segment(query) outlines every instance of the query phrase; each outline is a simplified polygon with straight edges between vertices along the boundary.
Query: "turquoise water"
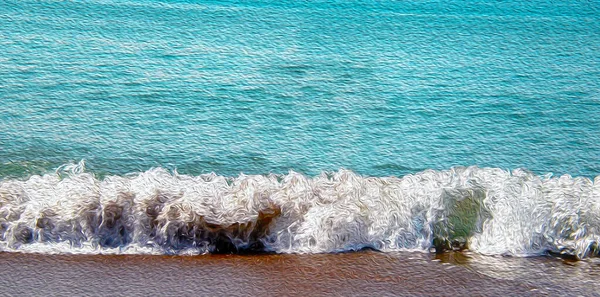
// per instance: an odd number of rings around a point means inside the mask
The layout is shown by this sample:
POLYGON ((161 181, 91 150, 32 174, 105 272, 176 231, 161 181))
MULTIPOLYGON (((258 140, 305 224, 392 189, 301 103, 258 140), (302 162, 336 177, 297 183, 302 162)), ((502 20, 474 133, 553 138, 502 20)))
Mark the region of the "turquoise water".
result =
POLYGON ((210 172, 222 175, 285 173, 292 170, 311 176, 343 167, 368 176, 399 176, 428 169, 442 170, 459 165, 509 169, 525 168, 537 174, 553 173, 592 177, 600 174, 600 5, 594 1, 344 1, 253 1, 243 4, 232 1, 22 1, 0 1, 0 179, 50 171, 61 165, 85 159, 88 170, 103 174, 123 174, 161 167, 193 175, 210 172))
POLYGON ((384 251, 468 249, 481 254, 527 256, 554 253, 580 258, 600 255, 600 63, 600 3, 592 1, 334 1, 257 1, 251 2, 126 0, 54 1, 0 1, 0 250, 51 253, 99 253, 186 254, 233 252, 322 253, 370 248, 384 251))

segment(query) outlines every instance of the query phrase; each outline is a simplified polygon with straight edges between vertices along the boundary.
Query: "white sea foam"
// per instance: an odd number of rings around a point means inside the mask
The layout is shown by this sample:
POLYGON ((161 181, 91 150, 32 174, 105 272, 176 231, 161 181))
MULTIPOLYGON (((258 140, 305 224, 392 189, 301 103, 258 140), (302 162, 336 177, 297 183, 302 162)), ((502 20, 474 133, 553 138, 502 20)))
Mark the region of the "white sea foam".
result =
POLYGON ((310 178, 294 172, 282 176, 243 175, 233 178, 212 174, 197 176, 183 175, 160 168, 125 176, 109 176, 101 180, 84 170, 84 164, 62 166, 56 173, 30 177, 26 180, 6 179, 0 181, 0 250, 51 253, 97 253, 192 254, 214 252, 248 252, 313 253, 345 251, 369 248, 385 251, 466 248, 482 254, 528 256, 551 252, 568 254, 581 258, 597 254, 597 245, 600 241, 600 179, 540 176, 521 170, 507 171, 494 168, 459 167, 444 171, 430 170, 402 177, 362 177, 346 169, 310 178))

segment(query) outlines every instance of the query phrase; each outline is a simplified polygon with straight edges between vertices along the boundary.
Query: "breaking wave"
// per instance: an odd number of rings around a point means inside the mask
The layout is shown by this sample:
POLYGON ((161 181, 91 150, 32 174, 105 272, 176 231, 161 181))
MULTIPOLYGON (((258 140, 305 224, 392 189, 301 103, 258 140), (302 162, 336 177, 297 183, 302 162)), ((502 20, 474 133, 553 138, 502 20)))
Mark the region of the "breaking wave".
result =
POLYGON ((439 252, 450 249, 467 249, 481 254, 527 256, 557 253, 583 258, 597 255, 600 238, 600 179, 542 176, 518 169, 511 172, 495 168, 458 167, 443 171, 430 170, 402 177, 364 177, 347 170, 324 174, 311 178, 292 171, 285 175, 241 175, 234 178, 211 174, 196 176, 183 175, 160 168, 124 176, 110 176, 100 179, 85 170, 82 162, 61 167, 56 173, 32 176, 26 180, 10 179, 0 180, 0 250, 49 253, 130 253, 163 254, 239 253, 252 252, 303 253, 339 252, 370 248, 382 251, 414 250, 439 252))

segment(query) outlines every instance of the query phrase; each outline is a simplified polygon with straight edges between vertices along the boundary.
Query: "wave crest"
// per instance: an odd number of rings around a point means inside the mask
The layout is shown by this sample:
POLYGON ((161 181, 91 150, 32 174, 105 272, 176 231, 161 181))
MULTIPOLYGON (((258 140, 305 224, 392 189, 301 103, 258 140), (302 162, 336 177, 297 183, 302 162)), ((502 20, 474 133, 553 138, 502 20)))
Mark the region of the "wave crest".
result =
POLYGON ((33 176, 26 180, 6 179, 0 182, 0 249, 7 251, 76 253, 134 253, 185 254, 235 252, 315 253, 344 251, 371 248, 382 251, 467 249, 484 254, 506 254, 518 256, 540 255, 549 252, 566 254, 580 258, 597 255, 600 238, 600 179, 541 176, 519 169, 511 172, 495 168, 458 167, 443 171, 430 170, 402 177, 363 177, 347 170, 324 174, 311 178, 292 171, 286 175, 241 175, 234 178, 209 174, 197 176, 183 175, 160 168, 125 176, 109 176, 101 180, 85 170, 82 163, 62 166, 53 174, 33 176))

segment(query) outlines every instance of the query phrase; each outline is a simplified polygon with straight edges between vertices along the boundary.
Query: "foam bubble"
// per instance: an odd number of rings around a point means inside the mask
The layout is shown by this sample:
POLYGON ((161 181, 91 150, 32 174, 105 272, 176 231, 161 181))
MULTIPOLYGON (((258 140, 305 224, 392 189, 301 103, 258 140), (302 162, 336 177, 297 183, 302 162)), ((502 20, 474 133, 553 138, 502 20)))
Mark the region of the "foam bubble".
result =
POLYGON ((371 248, 383 251, 414 250, 423 251, 467 248, 481 254, 526 256, 543 254, 548 252, 568 254, 581 258, 597 254, 600 230, 600 195, 599 176, 595 181, 585 178, 538 176, 524 170, 507 171, 495 168, 458 167, 443 171, 430 170, 402 177, 364 177, 347 170, 323 174, 311 178, 292 171, 286 175, 241 175, 234 178, 209 174, 198 176, 183 175, 160 168, 125 176, 109 176, 101 180, 84 170, 84 163, 64 165, 56 173, 30 177, 26 180, 5 179, 0 182, 0 248, 4 251, 55 253, 111 253, 190 254, 229 252, 316 253, 346 251, 371 248))

